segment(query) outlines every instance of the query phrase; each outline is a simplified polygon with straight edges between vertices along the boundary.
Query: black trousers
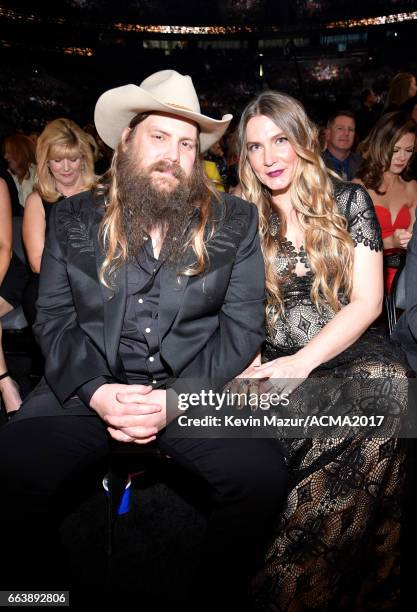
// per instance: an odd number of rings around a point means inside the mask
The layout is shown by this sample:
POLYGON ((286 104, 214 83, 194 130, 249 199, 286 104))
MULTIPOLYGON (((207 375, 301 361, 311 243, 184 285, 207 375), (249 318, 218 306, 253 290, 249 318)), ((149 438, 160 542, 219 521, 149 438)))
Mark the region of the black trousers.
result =
MULTIPOLYGON (((61 502, 76 499, 80 474, 94 473, 94 468, 109 454, 109 440, 105 425, 92 411, 85 410, 83 414, 67 414, 62 408, 59 414, 51 406, 56 399, 44 392, 35 392, 25 401, 20 414, 0 429, 0 488, 2 499, 0 513, 3 525, 8 526, 2 554, 11 569, 19 567, 17 576, 12 570, 6 586, 7 571, 3 574, 4 588, 50 588, 55 585, 64 588, 66 576, 61 574, 58 562, 57 526, 68 508, 61 502), (39 401, 50 398, 51 407, 40 406, 39 401)), ((205 481, 209 489, 211 506, 205 550, 201 554, 202 561, 193 597, 202 597, 208 608, 221 596, 226 610, 228 592, 233 606, 237 605, 239 597, 243 595, 248 578, 262 562, 263 555, 286 493, 287 474, 279 441, 269 439, 232 439, 214 438, 202 439, 170 438, 163 432, 158 439, 159 447, 182 466, 205 481)))

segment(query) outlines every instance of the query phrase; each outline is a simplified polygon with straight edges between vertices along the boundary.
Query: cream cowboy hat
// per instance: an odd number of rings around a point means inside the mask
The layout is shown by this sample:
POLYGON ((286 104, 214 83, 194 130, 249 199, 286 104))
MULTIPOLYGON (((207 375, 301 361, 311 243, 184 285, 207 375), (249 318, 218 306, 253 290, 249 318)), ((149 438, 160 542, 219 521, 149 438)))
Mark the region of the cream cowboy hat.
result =
POLYGON ((167 113, 186 118, 196 122, 200 128, 200 151, 204 152, 220 139, 226 130, 232 118, 231 114, 224 115, 221 120, 216 120, 201 114, 199 101, 190 76, 184 76, 173 70, 164 70, 155 73, 144 80, 140 86, 130 84, 109 90, 102 94, 98 100, 95 109, 94 119, 97 131, 104 142, 113 149, 117 146, 123 131, 129 124, 132 118, 140 113, 154 111, 167 113))

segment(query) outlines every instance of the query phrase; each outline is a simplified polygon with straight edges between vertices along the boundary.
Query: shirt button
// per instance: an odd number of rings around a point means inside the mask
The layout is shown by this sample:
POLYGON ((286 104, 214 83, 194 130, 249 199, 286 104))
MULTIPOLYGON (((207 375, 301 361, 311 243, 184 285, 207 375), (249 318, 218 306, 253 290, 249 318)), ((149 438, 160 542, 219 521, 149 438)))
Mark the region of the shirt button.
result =
POLYGON ((141 298, 139 298, 138 301, 141 305, 142 304, 144 300, 141 298))
POLYGON ((154 378, 152 381, 153 384, 156 384, 157 382, 154 378))
POLYGON ((154 362, 154 358, 152 355, 150 358, 149 356, 149 361, 152 362, 154 362))
POLYGON ((150 333, 151 331, 151 330, 149 327, 145 329, 146 334, 147 333, 150 333))

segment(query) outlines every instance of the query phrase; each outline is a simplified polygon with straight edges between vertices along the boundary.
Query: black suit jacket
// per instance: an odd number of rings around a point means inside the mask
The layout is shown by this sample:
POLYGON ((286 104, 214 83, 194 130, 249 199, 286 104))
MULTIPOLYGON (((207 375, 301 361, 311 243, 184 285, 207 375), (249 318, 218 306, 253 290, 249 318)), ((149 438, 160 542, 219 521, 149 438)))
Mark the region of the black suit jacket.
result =
POLYGON ((408 361, 415 372, 417 372, 417 223, 414 223, 413 234, 408 246, 405 267, 405 282, 406 304, 406 310, 401 316, 396 326, 392 335, 393 339, 401 343, 407 355, 408 361))
MULTIPOLYGON (((205 273, 194 277, 179 276, 171 266, 163 265, 159 310, 159 330, 160 352, 168 370, 175 377, 201 379, 216 387, 219 381, 226 382, 241 372, 249 363, 264 340, 264 264, 257 231, 257 210, 255 206, 227 194, 219 202, 213 201, 214 234, 207 244, 209 262, 205 273)), ((96 377, 105 376, 115 381, 126 382, 118 350, 126 300, 126 265, 119 268, 114 279, 114 289, 108 289, 99 282, 98 275, 104 255, 98 233, 104 207, 89 191, 55 204, 50 221, 50 226, 43 255, 37 306, 38 312, 34 330, 46 360, 45 375, 48 384, 62 405, 75 395, 79 387, 96 377)), ((192 252, 187 252, 183 262, 186 266, 196 260, 192 252)))

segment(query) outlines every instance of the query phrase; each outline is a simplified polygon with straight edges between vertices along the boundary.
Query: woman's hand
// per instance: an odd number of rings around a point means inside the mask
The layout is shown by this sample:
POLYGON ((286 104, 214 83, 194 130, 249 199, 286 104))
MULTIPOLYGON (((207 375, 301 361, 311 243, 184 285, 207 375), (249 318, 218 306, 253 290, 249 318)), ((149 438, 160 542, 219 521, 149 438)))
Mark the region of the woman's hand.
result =
POLYGON ((307 364, 306 359, 295 354, 293 355, 281 357, 261 365, 252 364, 237 378, 254 379, 264 382, 260 387, 260 392, 271 392, 271 391, 289 394, 301 384, 309 375, 313 368, 307 364))
POLYGON ((393 244, 393 248, 401 248, 406 249, 411 238, 412 234, 408 230, 402 229, 396 229, 393 234, 392 238, 393 244))

